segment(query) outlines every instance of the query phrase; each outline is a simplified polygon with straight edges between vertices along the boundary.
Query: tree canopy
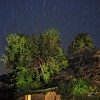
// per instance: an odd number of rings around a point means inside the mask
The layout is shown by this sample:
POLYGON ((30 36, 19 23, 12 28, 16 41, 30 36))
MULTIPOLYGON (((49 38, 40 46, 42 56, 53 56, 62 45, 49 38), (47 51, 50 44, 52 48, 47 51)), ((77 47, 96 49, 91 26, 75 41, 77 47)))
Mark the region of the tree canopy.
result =
POLYGON ((22 34, 9 34, 6 36, 7 44, 6 49, 5 47, 6 52, 7 53, 3 55, 1 60, 4 64, 5 66, 9 71, 9 73, 13 73, 13 75, 11 79, 12 82, 14 82, 15 87, 19 88, 21 91, 25 91, 26 92, 32 90, 30 89, 35 89, 40 88, 44 85, 47 84, 52 81, 52 76, 68 66, 68 62, 66 58, 65 59, 64 54, 60 44, 60 38, 58 33, 57 30, 53 29, 51 29, 41 34, 43 35, 38 35, 33 37, 29 36, 26 36, 22 34))
POLYGON ((97 87, 99 87, 100 83, 100 71, 99 73, 100 67, 100 58, 99 53, 100 55, 100 49, 94 48, 93 41, 92 37, 90 36, 86 33, 82 33, 76 36, 69 46, 68 47, 68 57, 65 57, 64 53, 61 47, 60 41, 60 37, 58 31, 55 29, 49 29, 49 30, 43 33, 44 34, 40 34, 33 36, 31 36, 23 34, 7 34, 6 38, 7 44, 5 48, 6 52, 2 55, 1 60, 8 71, 8 74, 6 78, 9 77, 9 82, 4 84, 13 84, 13 87, 19 94, 24 93, 28 93, 37 89, 42 89, 40 88, 48 87, 52 84, 52 86, 56 84, 59 87, 61 94, 68 95, 68 98, 72 96, 72 95, 77 96, 88 94, 90 92, 97 91, 97 87), (69 66, 71 68, 67 69, 65 69, 69 66), (51 83, 55 82, 54 84, 51 83))
POLYGON ((77 35, 68 47, 68 54, 72 54, 78 52, 83 51, 87 49, 95 47, 93 45, 93 41, 92 37, 87 34, 89 33, 81 33, 77 35))

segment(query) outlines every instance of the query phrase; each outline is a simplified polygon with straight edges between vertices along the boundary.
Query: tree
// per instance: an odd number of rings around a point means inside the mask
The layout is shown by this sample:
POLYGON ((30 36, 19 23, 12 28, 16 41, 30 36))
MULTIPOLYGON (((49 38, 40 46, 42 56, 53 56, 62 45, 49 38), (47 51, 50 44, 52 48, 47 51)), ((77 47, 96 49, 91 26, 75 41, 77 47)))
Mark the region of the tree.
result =
POLYGON ((32 48, 33 44, 32 43, 32 39, 29 37, 25 38, 27 37, 23 35, 18 34, 20 35, 14 34, 8 34, 6 37, 7 43, 8 43, 5 49, 6 49, 7 53, 6 51, 6 55, 3 55, 1 61, 3 61, 5 66, 8 70, 8 73, 13 73, 13 74, 10 80, 14 85, 14 88, 19 88, 24 91, 27 90, 28 90, 28 86, 32 87, 31 86, 30 83, 34 82, 33 81, 33 79, 31 78, 33 78, 31 74, 27 74, 32 71, 30 69, 30 68, 32 60, 32 48))
POLYGON ((11 80, 14 84, 15 88, 16 87, 23 92, 23 91, 26 92, 30 91, 32 89, 36 89, 41 87, 46 84, 47 84, 52 80, 52 76, 56 73, 57 73, 61 70, 67 67, 68 66, 68 62, 66 58, 64 56, 62 49, 60 45, 60 40, 58 32, 54 29, 51 29, 44 33, 44 34, 33 37, 27 36, 20 34, 8 34, 6 38, 8 45, 7 43, 6 50, 6 54, 2 56, 2 58, 1 60, 8 69, 9 71, 9 73, 13 73, 11 80))
MULTIPOLYGON (((86 33, 82 33, 77 36, 75 38, 69 46, 68 49, 69 66, 73 69, 76 79, 78 77, 80 77, 86 81, 87 81, 95 87, 99 87, 100 85, 100 58, 99 53, 100 55, 100 49, 96 47, 93 45, 93 41, 91 37, 86 33)), ((72 88, 75 88, 71 91, 73 91, 73 95, 82 95, 88 90, 86 84, 85 87, 86 88, 83 88, 84 86, 81 86, 82 83, 84 85, 83 82, 84 84, 84 81, 79 79, 80 80, 75 81, 78 83, 76 84, 75 82, 75 87, 72 88)), ((97 88, 92 88, 92 92, 95 91, 97 91, 97 88)), ((93 94, 95 94, 94 92, 93 94)))
POLYGON ((37 68, 37 66, 39 71, 40 69, 40 73, 43 78, 44 82, 47 83, 49 82, 51 77, 56 73, 57 73, 62 69, 66 68, 68 66, 68 62, 66 58, 64 56, 62 49, 60 45, 60 38, 58 33, 57 30, 53 29, 51 29, 46 32, 43 33, 45 34, 38 36, 37 35, 34 39, 33 37, 33 42, 34 48, 36 51, 35 53, 34 51, 33 58, 33 68, 37 68))
POLYGON ((93 45, 93 41, 92 37, 87 34, 89 33, 81 33, 77 35, 68 47, 68 53, 69 55, 77 52, 83 51, 87 49, 95 47, 93 45))
POLYGON ((70 59, 69 60, 69 64, 73 69, 75 73, 76 76, 80 76, 85 78, 84 79, 88 80, 90 82, 95 85, 100 86, 100 49, 87 49, 89 50, 84 50, 86 51, 82 52, 72 55, 74 56, 70 59))

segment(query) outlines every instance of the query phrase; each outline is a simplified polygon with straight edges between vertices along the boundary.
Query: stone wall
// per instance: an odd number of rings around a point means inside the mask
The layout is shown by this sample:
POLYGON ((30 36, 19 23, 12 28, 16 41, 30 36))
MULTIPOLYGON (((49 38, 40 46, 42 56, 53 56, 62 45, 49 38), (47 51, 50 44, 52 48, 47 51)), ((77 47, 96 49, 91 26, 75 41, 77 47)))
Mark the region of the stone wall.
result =
POLYGON ((45 100, 45 95, 41 93, 42 94, 32 94, 31 96, 31 100, 45 100))
MULTIPOLYGON (((31 96, 31 100, 61 100, 60 95, 56 94, 56 92, 49 92, 46 94, 41 94, 43 93, 39 94, 32 94, 31 96)), ((28 100, 28 95, 26 95, 24 96, 19 98, 18 100, 28 100)), ((30 100, 30 99, 29 98, 29 100, 30 100)))
POLYGON ((45 95, 45 99, 43 100, 61 100, 60 95, 56 94, 56 92, 49 92, 45 95))

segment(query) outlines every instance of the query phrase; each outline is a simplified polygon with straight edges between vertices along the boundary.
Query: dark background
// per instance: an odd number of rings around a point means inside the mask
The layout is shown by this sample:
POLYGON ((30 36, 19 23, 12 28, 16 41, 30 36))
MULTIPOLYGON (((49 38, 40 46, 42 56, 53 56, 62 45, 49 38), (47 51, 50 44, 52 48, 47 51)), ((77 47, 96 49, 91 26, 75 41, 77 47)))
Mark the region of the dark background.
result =
MULTIPOLYGON (((94 44, 97 46, 100 46, 100 0, 0 0, 0 57, 4 52, 4 48, 6 44, 5 35, 8 33, 15 33, 34 34, 35 32, 39 32, 41 33, 48 30, 50 28, 56 28, 58 31, 61 37, 61 43, 64 50, 65 52, 67 47, 75 36, 80 33, 82 32, 86 32, 91 36, 92 36, 94 40, 94 44)), ((2 69, 2 65, 0 62, 0 74, 2 74, 5 72, 3 68, 2 69)))

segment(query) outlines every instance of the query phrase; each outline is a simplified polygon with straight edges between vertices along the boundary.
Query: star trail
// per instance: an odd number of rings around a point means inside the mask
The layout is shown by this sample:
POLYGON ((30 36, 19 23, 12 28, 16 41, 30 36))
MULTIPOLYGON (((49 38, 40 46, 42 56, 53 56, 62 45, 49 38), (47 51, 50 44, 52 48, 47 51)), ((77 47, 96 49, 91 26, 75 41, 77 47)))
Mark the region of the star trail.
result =
MULTIPOLYGON (((94 41, 94 43, 96 46, 100 46, 100 0, 0 0, 0 57, 4 51, 5 53, 4 48, 6 44, 5 35, 8 33, 14 33, 33 34, 39 32, 41 33, 48 30, 50 28, 56 28, 58 31, 61 37, 61 43, 64 50, 65 52, 67 47, 75 36, 80 33, 82 32, 86 32, 93 37, 94 41)), ((1 66, 0 68, 0 74, 4 73, 4 71, 1 66)), ((0 64, 1 65, 2 67, 2 64, 0 64)))

